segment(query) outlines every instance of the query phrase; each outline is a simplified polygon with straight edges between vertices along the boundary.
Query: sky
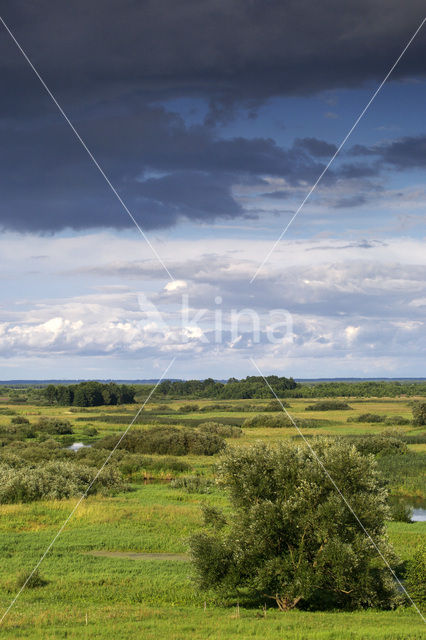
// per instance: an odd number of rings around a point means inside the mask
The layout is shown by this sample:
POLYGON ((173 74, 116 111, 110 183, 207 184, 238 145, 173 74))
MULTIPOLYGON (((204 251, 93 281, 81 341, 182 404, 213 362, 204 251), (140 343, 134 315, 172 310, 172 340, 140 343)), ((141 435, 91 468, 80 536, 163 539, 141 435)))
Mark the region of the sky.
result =
POLYGON ((425 313, 426 24, 418 34, 280 241, 274 245, 425 16, 423 3, 417 0, 326 0, 320 3, 309 0, 91 0, 4 1, 3 20, 79 134, 79 140, 5 27, 0 24, 0 230, 0 379, 93 378, 139 379, 160 377, 173 358, 177 357, 167 375, 176 379, 257 375, 252 358, 264 373, 307 378, 340 377, 425 377, 425 313))

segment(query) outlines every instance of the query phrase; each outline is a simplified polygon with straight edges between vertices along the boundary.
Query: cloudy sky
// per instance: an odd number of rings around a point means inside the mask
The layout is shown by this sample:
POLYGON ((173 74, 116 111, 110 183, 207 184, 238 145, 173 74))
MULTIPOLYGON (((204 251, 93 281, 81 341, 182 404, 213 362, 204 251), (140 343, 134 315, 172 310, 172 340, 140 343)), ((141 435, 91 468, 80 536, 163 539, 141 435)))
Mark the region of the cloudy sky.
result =
POLYGON ((91 0, 4 1, 2 17, 90 149, 134 219, 130 217, 84 149, 4 26, 0 26, 0 144, 1 224, 0 378, 158 378, 173 356, 177 356, 170 377, 226 377, 255 374, 249 358, 254 358, 265 372, 298 377, 424 376, 425 336, 426 73, 426 26, 421 30, 316 189, 254 280, 253 275, 425 16, 421 0, 325 0, 319 3, 311 0, 91 0), (151 247, 135 226, 135 221, 148 237, 151 247))

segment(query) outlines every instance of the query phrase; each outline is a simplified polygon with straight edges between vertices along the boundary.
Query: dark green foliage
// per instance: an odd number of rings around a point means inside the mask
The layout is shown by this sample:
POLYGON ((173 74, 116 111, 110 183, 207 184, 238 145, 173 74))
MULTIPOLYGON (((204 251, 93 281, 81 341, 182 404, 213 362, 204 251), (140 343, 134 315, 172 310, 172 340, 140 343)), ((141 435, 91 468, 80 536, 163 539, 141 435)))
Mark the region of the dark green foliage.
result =
POLYGON ((123 384, 119 385, 115 383, 102 383, 95 381, 89 381, 73 385, 48 385, 44 390, 44 397, 48 404, 57 404, 63 406, 68 406, 72 405, 81 407, 85 407, 134 403, 136 391, 135 387, 123 384))
POLYGON ((348 438, 356 447, 358 451, 364 455, 372 454, 375 455, 383 455, 407 453, 408 449, 407 444, 398 438, 387 435, 377 434, 373 434, 351 439, 348 438))
MULTIPOLYGON (((269 398, 273 397, 273 393, 269 389, 261 376, 249 376, 242 380, 238 380, 234 378, 229 379, 226 383, 216 381, 211 378, 204 380, 175 381, 165 380, 157 387, 157 393, 164 396, 177 397, 187 396, 205 398, 239 399, 262 398, 269 398)), ((267 380, 278 396, 287 391, 298 387, 293 378, 289 378, 274 376, 268 376, 267 380)))
POLYGON ((11 424, 14 425, 26 425, 30 424, 30 422, 26 417, 18 415, 19 416, 12 417, 11 420, 11 424))
MULTIPOLYGON (((295 428, 294 424, 287 414, 282 411, 281 415, 265 415, 259 414, 245 419, 242 425, 245 428, 256 428, 260 427, 265 428, 295 428)), ((322 426, 324 421, 312 419, 302 419, 298 417, 295 421, 299 428, 316 428, 322 426)))
POLYGON ((344 401, 334 400, 324 400, 308 406, 304 409, 307 411, 318 411, 339 410, 349 410, 353 408, 344 401))
POLYGON ((73 433, 73 429, 71 423, 67 420, 62 419, 45 417, 43 415, 38 421, 36 427, 38 431, 44 432, 53 435, 65 435, 73 433))
POLYGON ((346 422, 357 423, 380 423, 385 422, 387 416, 377 414, 369 413, 364 413, 357 416, 349 417, 346 422))
POLYGON ((414 404, 412 409, 413 417, 413 424, 416 426, 421 426, 426 425, 426 402, 419 402, 414 404))
POLYGON ((35 427, 27 422, 23 423, 4 425, 0 426, 0 437, 3 442, 3 445, 13 440, 22 440, 28 438, 34 438, 36 435, 35 427))
MULTIPOLYGON (((410 396, 426 396, 426 382, 404 381, 360 381, 346 382, 340 381, 315 383, 297 383, 291 378, 269 376, 267 379, 276 393, 280 397, 308 398, 359 397, 364 398, 410 396)), ((258 376, 250 376, 241 380, 231 378, 225 383, 219 382, 212 379, 183 381, 163 381, 159 386, 156 393, 160 395, 178 398, 182 397, 232 399, 272 398, 273 396, 262 378, 258 376)))
POLYGON ((170 486, 174 488, 182 489, 188 493, 200 493, 202 494, 211 493, 214 483, 212 480, 204 478, 201 476, 194 475, 196 476, 186 476, 177 478, 171 481, 170 486))
POLYGON ((412 520, 413 509, 401 498, 397 498, 390 501, 390 519, 397 522, 411 522, 412 520))
POLYGON ((198 425, 198 429, 205 433, 213 433, 225 438, 239 438, 243 433, 241 428, 237 426, 230 425, 226 425, 221 423, 211 422, 206 422, 198 425))
POLYGON ((179 413, 184 413, 197 412, 201 409, 200 408, 197 404, 184 404, 179 407, 179 413))
MULTIPOLYGON (((283 405, 286 408, 290 408, 290 404, 288 402, 282 401, 284 400, 279 401, 276 399, 272 399, 268 404, 264 406, 261 410, 267 412, 278 412, 284 410, 282 409, 283 405)), ((258 407, 257 410, 259 409, 258 407)))
POLYGON ((383 423, 390 426, 401 426, 405 425, 410 424, 410 419, 398 415, 390 416, 368 413, 364 413, 357 416, 348 417, 347 422, 356 423, 383 423))
POLYGON ((281 413, 280 415, 276 416, 259 414, 251 417, 246 418, 243 423, 243 428, 256 428, 260 427, 269 428, 283 428, 290 427, 294 426, 289 418, 285 413, 281 413))
POLYGON ((408 563, 405 578, 405 585, 408 592, 414 601, 419 606, 426 605, 426 546, 424 542, 418 546, 413 556, 408 563))
MULTIPOLYGON (((133 453, 138 453, 170 455, 175 455, 179 456, 188 454, 203 455, 213 455, 222 450, 225 446, 224 440, 219 436, 215 434, 206 434, 194 429, 180 429, 169 427, 155 427, 149 430, 138 430, 130 431, 120 443, 117 447, 133 453)), ((119 440, 120 436, 109 436, 99 441, 95 446, 112 450, 119 440)))
MULTIPOLYGON (((223 514, 205 514, 208 527, 203 531, 191 537, 191 553, 200 586, 214 589, 225 595, 235 596, 241 591, 253 597, 271 598, 283 611, 298 606, 306 608, 355 608, 363 606, 392 607, 400 600, 388 570, 377 561, 377 552, 309 449, 285 443, 276 448, 261 444, 239 450, 228 450, 218 469, 219 482, 227 488, 233 512, 227 520, 223 514)), ((385 536, 385 520, 388 516, 387 495, 373 460, 362 455, 353 447, 341 441, 313 441, 317 454, 386 558, 393 564, 396 560, 385 536)))
POLYGON ((33 573, 24 571, 18 574, 16 581, 16 588, 19 589, 25 586, 26 590, 28 587, 29 589, 41 587, 47 585, 48 581, 43 578, 37 568, 33 573))
POLYGON ((94 426, 90 425, 87 425, 83 430, 84 435, 88 437, 93 437, 99 434, 97 430, 94 426))

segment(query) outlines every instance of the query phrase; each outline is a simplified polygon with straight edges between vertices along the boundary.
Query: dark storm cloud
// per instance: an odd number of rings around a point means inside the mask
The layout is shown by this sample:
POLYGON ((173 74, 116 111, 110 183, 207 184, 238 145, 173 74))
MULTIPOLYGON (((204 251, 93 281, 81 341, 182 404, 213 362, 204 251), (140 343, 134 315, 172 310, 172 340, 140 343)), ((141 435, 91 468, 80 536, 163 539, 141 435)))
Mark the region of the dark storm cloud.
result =
POLYGON ((311 138, 296 138, 294 145, 296 148, 300 148, 305 150, 311 155, 315 157, 324 158, 330 158, 337 150, 336 145, 329 143, 325 141, 310 137, 311 138))
MULTIPOLYGON (((112 113, 110 108, 98 109, 96 117, 87 115, 76 122, 82 135, 140 223, 147 229, 167 227, 184 218, 197 221, 248 216, 233 197, 231 191, 233 183, 263 185, 262 175, 285 177, 291 186, 314 180, 323 168, 322 164, 297 147, 286 149, 279 147, 272 139, 254 138, 221 139, 207 126, 187 126, 181 118, 160 107, 140 105, 136 111, 133 107, 122 107, 118 113, 112 113)), ((1 139, 0 156, 2 195, 0 202, 0 217, 3 228, 21 231, 55 231, 68 227, 75 229, 93 228, 101 226, 123 228, 132 224, 70 130, 58 115, 33 120, 32 126, 10 126, 10 122, 0 122, 1 139)), ((331 172, 327 180, 334 179, 331 172)))
POLYGON ((426 135, 414 137, 406 137, 388 144, 381 149, 381 156, 384 162, 399 169, 421 168, 426 166, 426 135))
POLYGON ((406 137, 372 146, 356 145, 349 151, 349 155, 360 156, 375 156, 383 163, 391 166, 397 169, 409 169, 426 167, 426 135, 423 134, 418 136, 406 137))
MULTIPOLYGON (((109 97, 125 89, 144 91, 148 96, 162 91, 165 95, 189 93, 206 95, 218 110, 217 97, 248 100, 276 95, 307 94, 330 88, 358 86, 368 80, 383 76, 425 14, 422 0, 348 0, 343 3, 338 0, 286 0, 144 0, 137 2, 133 0, 39 0, 36 4, 20 0, 9 1, 2 4, 2 15, 33 58, 56 88, 72 93, 78 99, 82 93, 109 97)), ((403 77, 424 74, 425 38, 419 38, 396 71, 396 76, 403 77)), ((26 75, 22 62, 4 32, 0 42, 1 67, 11 77, 26 75)))
MULTIPOLYGON (((273 139, 220 139, 215 125, 228 122, 241 107, 254 119, 259 105, 270 96, 305 95, 337 87, 355 87, 382 76, 422 17, 423 3, 413 0, 403 5, 397 0, 326 1, 238 0, 145 0, 137 2, 130 0, 41 0, 36 3, 18 0, 2 4, 2 15, 68 113, 140 223, 147 229, 170 226, 183 217, 197 221, 246 215, 232 196, 233 183, 262 184, 262 175, 282 176, 293 187, 316 179, 335 146, 314 138, 298 139, 292 148, 282 149, 273 139), (159 105, 166 100, 184 96, 202 98, 209 109, 202 126, 190 126, 179 117, 159 105)), ((3 96, 0 105, 0 169, 1 181, 0 224, 8 230, 53 232, 68 227, 79 229, 102 226, 127 227, 131 223, 83 151, 7 33, 0 28, 0 75, 3 96)), ((402 78, 425 73, 422 64, 426 46, 424 37, 408 52, 395 77, 402 78)), ((323 184, 333 184, 333 180, 375 175, 373 165, 352 164, 328 173, 323 184)))

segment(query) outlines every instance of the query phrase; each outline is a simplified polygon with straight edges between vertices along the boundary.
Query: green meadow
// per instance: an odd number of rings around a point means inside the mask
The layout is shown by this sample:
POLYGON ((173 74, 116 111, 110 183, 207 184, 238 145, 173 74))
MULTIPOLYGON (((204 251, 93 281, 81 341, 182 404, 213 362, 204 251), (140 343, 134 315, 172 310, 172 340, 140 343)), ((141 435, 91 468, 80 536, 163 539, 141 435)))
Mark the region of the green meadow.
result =
MULTIPOLYGON (((393 611, 317 612, 295 610, 283 613, 269 605, 250 606, 236 601, 223 601, 213 593, 200 592, 193 582, 191 564, 188 560, 188 537, 202 525, 200 505, 204 503, 228 509, 227 496, 213 483, 218 456, 187 455, 178 457, 189 466, 182 472, 153 467, 127 473, 128 490, 111 495, 92 494, 83 501, 38 569, 44 585, 24 590, 0 627, 0 638, 123 638, 165 639, 246 638, 336 640, 341 638, 395 640, 424 638, 425 626, 414 607, 401 607, 393 611), (173 480, 184 476, 194 476, 205 480, 200 493, 173 486, 173 480)), ((312 419, 314 426, 300 428, 304 436, 356 437, 392 429, 408 443, 408 454, 378 458, 392 495, 401 497, 410 505, 426 499, 425 481, 426 433, 410 424, 392 427, 377 423, 347 421, 366 413, 411 419, 411 399, 348 399, 350 410, 306 411, 313 399, 290 399, 290 413, 296 421, 312 419)), ((0 589, 1 608, 5 611, 18 591, 17 582, 20 573, 32 570, 79 498, 0 505, 0 589)), ((257 405, 260 413, 266 402, 258 400, 222 402, 233 405, 232 411, 220 410, 215 400, 215 409, 204 411, 213 402, 205 400, 183 401, 166 401, 169 410, 156 411, 157 401, 148 406, 133 429, 148 430, 165 423, 185 428, 189 420, 199 422, 223 422, 242 426, 243 436, 227 439, 227 447, 244 447, 258 440, 274 443, 284 439, 301 437, 296 428, 244 427, 243 421, 257 412, 243 410, 246 404, 257 405), (178 408, 191 402, 199 407, 196 411, 180 412, 178 408)), ((34 422, 41 416, 70 420, 74 433, 56 437, 65 447, 74 441, 92 444, 102 437, 123 432, 137 410, 137 405, 83 409, 56 406, 18 405, 3 403, 1 407, 34 422), (88 436, 88 427, 95 427, 97 434, 88 436)), ((424 537, 426 523, 388 522, 388 533, 395 550, 402 561, 408 561, 424 537)), ((0 414, 0 426, 10 423, 10 415, 0 414)), ((151 458, 163 458, 152 453, 151 458)))

